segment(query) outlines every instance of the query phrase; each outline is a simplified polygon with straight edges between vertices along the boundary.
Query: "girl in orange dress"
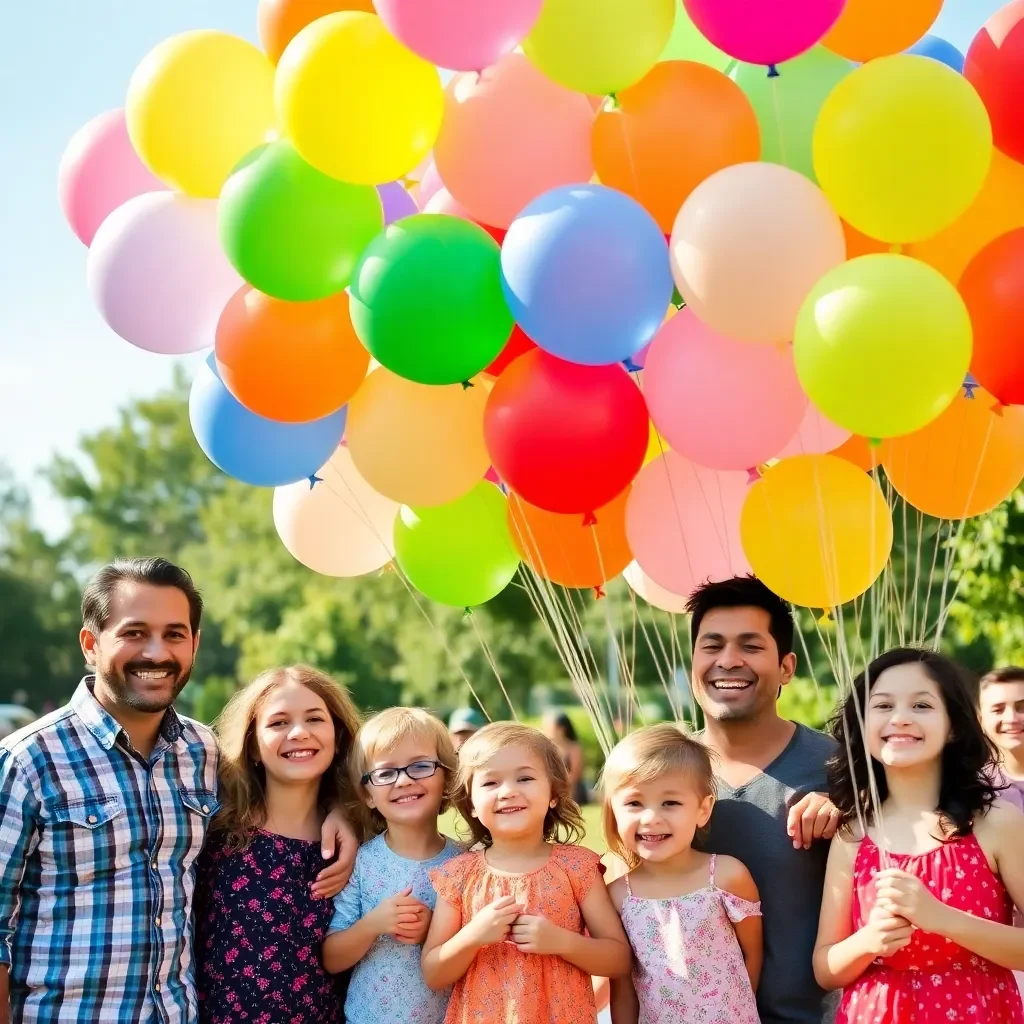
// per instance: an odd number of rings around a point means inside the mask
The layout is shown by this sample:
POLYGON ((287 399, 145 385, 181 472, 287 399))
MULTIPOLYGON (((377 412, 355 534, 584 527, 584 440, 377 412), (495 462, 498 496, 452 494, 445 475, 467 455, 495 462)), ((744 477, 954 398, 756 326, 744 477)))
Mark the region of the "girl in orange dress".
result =
POLYGON ((596 1014, 591 975, 620 978, 631 971, 631 951, 602 879, 598 855, 573 844, 582 834, 582 818, 571 796, 568 771, 557 747, 538 730, 513 723, 495 723, 474 734, 460 750, 456 802, 481 848, 455 858, 430 873, 438 899, 422 955, 422 972, 429 988, 454 987, 444 1024, 595 1024, 596 1014))

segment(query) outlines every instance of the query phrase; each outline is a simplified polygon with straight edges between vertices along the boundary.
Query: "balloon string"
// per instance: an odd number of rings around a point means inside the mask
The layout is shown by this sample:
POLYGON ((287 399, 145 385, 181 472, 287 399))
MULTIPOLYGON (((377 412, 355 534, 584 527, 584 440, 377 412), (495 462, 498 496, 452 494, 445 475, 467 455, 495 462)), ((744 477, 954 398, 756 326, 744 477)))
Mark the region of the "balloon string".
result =
POLYGON ((781 104, 778 87, 778 74, 777 69, 773 76, 770 71, 768 76, 771 80, 772 102, 779 150, 782 166, 789 166, 782 127, 781 104))

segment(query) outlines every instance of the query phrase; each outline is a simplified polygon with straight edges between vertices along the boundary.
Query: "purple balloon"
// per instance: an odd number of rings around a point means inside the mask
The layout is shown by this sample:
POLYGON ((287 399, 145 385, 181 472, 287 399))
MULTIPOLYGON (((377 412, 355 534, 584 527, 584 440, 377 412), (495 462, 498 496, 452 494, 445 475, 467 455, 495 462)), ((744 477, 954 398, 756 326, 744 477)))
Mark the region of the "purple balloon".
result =
POLYGON ((415 202, 398 180, 376 186, 383 207, 384 227, 400 219, 419 212, 415 202))

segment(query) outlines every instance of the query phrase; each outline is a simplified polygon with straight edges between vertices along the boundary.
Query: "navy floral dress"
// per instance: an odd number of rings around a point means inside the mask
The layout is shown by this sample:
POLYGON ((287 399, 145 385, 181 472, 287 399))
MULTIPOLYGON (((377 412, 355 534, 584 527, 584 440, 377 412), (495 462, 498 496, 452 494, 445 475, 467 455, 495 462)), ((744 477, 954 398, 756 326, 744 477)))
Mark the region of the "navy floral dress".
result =
POLYGON ((333 915, 333 901, 313 897, 308 888, 324 865, 319 843, 290 839, 256 829, 246 849, 228 852, 219 836, 212 836, 200 859, 196 885, 196 972, 201 1024, 342 1024, 347 976, 333 976, 325 972, 320 962, 320 947, 333 915))

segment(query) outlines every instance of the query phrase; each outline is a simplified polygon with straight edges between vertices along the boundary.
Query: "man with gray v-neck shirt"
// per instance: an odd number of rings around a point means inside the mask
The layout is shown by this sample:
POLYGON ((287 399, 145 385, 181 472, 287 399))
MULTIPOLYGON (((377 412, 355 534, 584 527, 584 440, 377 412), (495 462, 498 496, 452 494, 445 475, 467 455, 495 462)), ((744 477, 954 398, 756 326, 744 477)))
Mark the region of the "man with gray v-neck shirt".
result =
POLYGON ((789 606, 754 577, 739 577, 702 587, 692 595, 689 605, 693 643, 692 686, 705 718, 704 743, 715 753, 718 796, 702 847, 711 852, 733 856, 746 865, 758 886, 763 912, 764 962, 756 998, 762 1024, 821 1024, 832 1019, 833 1002, 815 982, 812 964, 829 844, 839 817, 827 797, 826 760, 838 750, 832 738, 779 717, 776 704, 782 687, 792 679, 796 666, 793 620, 789 606))

